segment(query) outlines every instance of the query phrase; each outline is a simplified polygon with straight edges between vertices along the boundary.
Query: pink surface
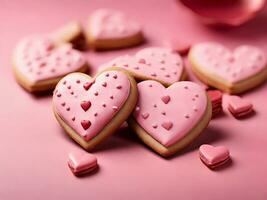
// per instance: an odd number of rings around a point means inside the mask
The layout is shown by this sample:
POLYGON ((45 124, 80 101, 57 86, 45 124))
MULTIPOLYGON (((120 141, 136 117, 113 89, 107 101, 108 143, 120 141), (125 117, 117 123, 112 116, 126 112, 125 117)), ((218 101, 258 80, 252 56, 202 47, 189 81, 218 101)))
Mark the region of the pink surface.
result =
POLYGON ((175 83, 166 89, 163 85, 155 81, 148 80, 138 83, 138 88, 139 94, 137 106, 134 114, 134 118, 142 128, 156 140, 165 146, 171 146, 187 135, 197 124, 203 116, 207 107, 207 98, 205 90, 197 84, 185 81, 175 83))
POLYGON ((72 49, 70 45, 65 45, 55 50, 53 42, 44 36, 33 36, 22 39, 17 45, 14 54, 14 64, 17 70, 26 78, 33 83, 40 81, 49 79, 65 75, 71 72, 74 72, 80 69, 86 63, 85 59, 81 53, 76 50, 72 49))
POLYGON ((186 199, 217 200, 236 199, 249 200, 253 199, 265 200, 267 195, 266 187, 267 183, 267 161, 266 157, 267 147, 266 123, 267 115, 266 97, 267 93, 267 84, 260 87, 244 95, 246 99, 252 101, 256 112, 254 116, 237 121, 226 109, 225 114, 214 119, 202 136, 186 150, 171 159, 163 159, 143 145, 125 129, 110 138, 95 151, 100 167, 97 173, 81 178, 74 177, 66 165, 68 152, 73 148, 80 148, 73 141, 66 136, 56 121, 51 110, 51 96, 33 96, 24 91, 15 81, 11 69, 11 53, 18 41, 23 37, 37 33, 46 33, 56 28, 69 20, 78 19, 85 23, 88 16, 93 10, 103 7, 108 7, 122 10, 143 24, 148 41, 147 45, 125 50, 98 53, 88 52, 86 55, 93 69, 91 73, 95 73, 98 65, 125 53, 134 54, 138 49, 151 45, 156 46, 160 44, 163 37, 176 37, 181 40, 185 39, 194 43, 209 40, 221 42, 232 48, 243 43, 260 46, 267 53, 267 10, 254 20, 243 26, 235 29, 223 30, 215 30, 203 26, 192 16, 190 11, 178 6, 175 1, 169 0, 128 1, 122 0, 105 1, 101 0, 89 1, 54 1, 48 0, 43 2, 30 0, 20 1, 1 1, 0 59, 1 116, 0 121, 1 126, 0 155, 1 160, 0 175, 0 197, 5 200, 16 199, 148 199, 186 199), (231 149, 231 157, 233 161, 230 165, 218 171, 212 171, 202 164, 198 156, 198 147, 204 143, 219 146, 223 145, 231 149))
POLYGON ((89 28, 91 36, 96 39, 117 39, 129 37, 136 35, 141 32, 141 28, 140 24, 129 17, 124 13, 120 11, 108 9, 99 9, 94 12, 90 15, 89 28))
POLYGON ((235 83, 240 81, 245 80, 257 74, 266 69, 267 65, 267 61, 265 53, 260 49, 256 47, 249 45, 242 45, 238 47, 232 52, 226 48, 222 44, 211 42, 207 42, 205 43, 201 43, 193 46, 190 52, 190 59, 193 59, 193 62, 196 63, 200 71, 206 72, 211 76, 217 76, 230 83, 235 83))
POLYGON ((55 90, 53 97, 53 105, 55 106, 55 110, 68 125, 87 141, 88 141, 97 135, 112 119, 124 104, 128 97, 130 92, 130 82, 127 75, 121 72, 115 71, 108 71, 101 74, 93 80, 78 73, 69 74, 60 81, 55 90), (88 82, 92 82, 90 88, 84 87, 88 82))
POLYGON ((180 55, 172 51, 172 49, 166 48, 152 47, 150 48, 145 48, 140 51, 138 51, 135 55, 131 56, 127 55, 121 56, 110 61, 102 66, 101 65, 101 69, 106 67, 115 66, 123 68, 131 72, 137 76, 143 76, 148 77, 145 79, 151 79, 166 83, 171 84, 181 79, 183 73, 184 67, 183 61, 180 55))

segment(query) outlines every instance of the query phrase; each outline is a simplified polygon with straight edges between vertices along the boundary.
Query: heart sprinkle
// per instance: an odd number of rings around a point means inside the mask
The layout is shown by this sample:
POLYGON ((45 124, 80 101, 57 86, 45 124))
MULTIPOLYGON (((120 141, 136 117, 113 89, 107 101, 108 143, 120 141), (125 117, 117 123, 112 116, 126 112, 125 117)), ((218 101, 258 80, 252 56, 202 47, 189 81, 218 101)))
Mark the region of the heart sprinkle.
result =
POLYGON ((82 101, 81 104, 82 109, 86 112, 91 106, 91 102, 89 101, 82 101))
POLYGON ((89 89, 92 84, 92 82, 87 82, 83 84, 83 86, 85 90, 89 90, 89 89))
POLYGON ((169 130, 173 127, 173 123, 169 121, 167 122, 163 122, 161 126, 167 130, 169 130))
POLYGON ((106 81, 105 83, 104 81, 102 84, 103 87, 106 87, 107 85, 106 81))
POLYGON ((83 120, 82 119, 81 124, 84 130, 86 130, 91 126, 91 122, 88 120, 83 120))
POLYGON ((149 113, 142 113, 142 117, 145 119, 147 119, 149 117, 149 113))
POLYGON ((146 64, 146 63, 145 59, 140 59, 138 62, 142 64, 146 64))
POLYGON ((162 96, 161 99, 165 104, 169 104, 168 103, 170 100, 170 96, 168 95, 164 95, 166 96, 162 96))

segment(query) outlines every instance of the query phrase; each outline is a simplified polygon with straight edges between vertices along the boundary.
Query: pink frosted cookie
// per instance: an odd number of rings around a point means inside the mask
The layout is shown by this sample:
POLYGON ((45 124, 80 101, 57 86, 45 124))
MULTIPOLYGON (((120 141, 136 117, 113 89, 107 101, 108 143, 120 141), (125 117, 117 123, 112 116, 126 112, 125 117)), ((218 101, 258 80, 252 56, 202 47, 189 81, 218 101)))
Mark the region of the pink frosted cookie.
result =
POLYGON ((96 49, 102 49, 104 50, 122 48, 132 46, 139 44, 143 41, 143 36, 140 24, 134 21, 121 12, 119 11, 107 9, 99 9, 92 13, 89 19, 87 35, 89 42, 89 47, 96 49))
POLYGON ((251 114, 253 111, 253 107, 252 103, 246 100, 245 100, 238 96, 229 96, 227 100, 227 107, 228 109, 234 117, 238 118, 251 114))
POLYGON ((53 97, 53 110, 58 121, 68 134, 72 138, 86 150, 91 150, 108 136, 118 129, 127 119, 136 105, 137 97, 137 89, 135 80, 123 69, 110 68, 93 78, 81 73, 72 73, 62 78, 56 87, 53 97))
POLYGON ((51 35, 51 37, 56 45, 61 46, 59 45, 63 45, 67 43, 71 43, 74 49, 83 50, 87 49, 86 48, 86 39, 82 29, 82 27, 79 22, 74 21, 70 21, 72 22, 69 22, 63 26, 54 31, 51 35))
POLYGON ((229 93, 240 93, 252 88, 258 85, 264 81, 267 77, 267 73, 266 56, 262 50, 256 47, 247 45, 243 45, 238 47, 233 51, 228 50, 227 48, 222 45, 218 43, 207 42, 205 43, 201 43, 196 45, 191 48, 189 55, 189 60, 191 63, 193 72, 197 75, 200 80, 209 85, 217 88, 229 93))
POLYGON ((137 105, 129 124, 135 131, 141 140, 162 156, 170 156, 186 146, 190 143, 203 131, 210 121, 211 115, 211 104, 204 89, 196 83, 186 81, 173 83, 170 87, 166 88, 158 82, 150 80, 141 82, 137 84, 139 95, 137 105))
POLYGON ((97 158, 92 154, 81 152, 71 152, 70 154, 69 152, 68 165, 70 169, 73 173, 74 175, 79 176, 83 175, 97 169, 98 165, 97 162, 97 158))
POLYGON ((199 149, 199 154, 200 158, 203 162, 206 165, 210 168, 213 169, 218 167, 224 164, 230 160, 230 155, 229 150, 225 147, 223 146, 215 147, 211 145, 205 144, 203 145, 201 145, 199 149))
POLYGON ((20 85, 30 92, 39 92, 54 89, 55 86, 60 79, 67 74, 73 72, 83 72, 87 71, 87 64, 85 59, 82 54, 78 51, 72 49, 70 45, 65 45, 55 49, 53 42, 49 39, 44 37, 34 36, 23 39, 17 46, 14 53, 13 59, 14 73, 17 80, 20 85))
POLYGON ((122 68, 127 70, 133 76, 139 81, 142 80, 155 80, 160 82, 166 86, 168 86, 177 81, 184 80, 186 76, 184 68, 184 64, 182 59, 180 55, 167 48, 152 47, 143 49, 138 52, 133 56, 127 56, 129 55, 119 57, 101 66, 102 69, 108 66, 114 66, 122 68))

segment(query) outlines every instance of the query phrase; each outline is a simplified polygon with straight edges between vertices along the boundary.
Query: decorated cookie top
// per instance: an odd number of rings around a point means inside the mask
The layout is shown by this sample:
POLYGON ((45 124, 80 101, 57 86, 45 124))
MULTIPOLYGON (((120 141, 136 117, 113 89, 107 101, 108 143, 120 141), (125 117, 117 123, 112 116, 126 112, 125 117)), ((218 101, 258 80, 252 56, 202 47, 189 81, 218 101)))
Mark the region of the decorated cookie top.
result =
POLYGON ((138 78, 141 79, 152 79, 160 81, 169 84, 171 84, 180 80, 183 74, 184 66, 183 61, 180 55, 167 48, 152 47, 150 48, 146 48, 138 52, 135 56, 131 56, 127 55, 116 58, 108 63, 101 66, 103 68, 108 66, 112 66, 121 67, 133 73, 137 76, 145 77, 147 78, 138 78))
POLYGON ((86 141, 88 141, 97 135, 111 120, 125 103, 130 93, 130 82, 127 75, 119 71, 108 71, 102 73, 94 79, 92 79, 88 76, 80 73, 72 73, 63 78, 56 87, 53 97, 53 104, 56 112, 63 120, 67 124, 86 141))
POLYGON ((85 58, 83 57, 81 53, 73 49, 72 49, 71 45, 65 45, 59 48, 54 48, 53 42, 49 39, 44 37, 38 36, 33 36, 24 39, 18 44, 15 51, 14 60, 15 67, 17 71, 23 74, 26 78, 32 82, 37 82, 42 80, 46 80, 62 76, 71 72, 73 72, 81 68, 86 62, 85 58))
POLYGON ((192 82, 184 81, 175 83, 167 88, 155 81, 148 80, 138 83, 139 99, 134 114, 134 118, 141 127, 156 140, 165 146, 171 146, 180 140, 188 134, 192 128, 194 128, 202 118, 207 108, 207 98, 205 90, 200 86, 192 82))
POLYGON ((141 26, 135 21, 134 21, 119 11, 106 9, 100 9, 96 11, 90 16, 89 27, 91 36, 97 39, 109 39, 120 38, 129 37, 137 34, 142 31, 141 30, 141 26))
POLYGON ((202 43, 195 45, 190 53, 190 55, 196 65, 200 66, 202 70, 208 71, 209 73, 217 75, 231 83, 235 83, 246 79, 255 75, 261 71, 266 68, 266 57, 264 53, 259 48, 252 46, 247 45, 243 45, 238 47, 232 52, 222 45, 218 43, 206 42, 208 43, 202 43))

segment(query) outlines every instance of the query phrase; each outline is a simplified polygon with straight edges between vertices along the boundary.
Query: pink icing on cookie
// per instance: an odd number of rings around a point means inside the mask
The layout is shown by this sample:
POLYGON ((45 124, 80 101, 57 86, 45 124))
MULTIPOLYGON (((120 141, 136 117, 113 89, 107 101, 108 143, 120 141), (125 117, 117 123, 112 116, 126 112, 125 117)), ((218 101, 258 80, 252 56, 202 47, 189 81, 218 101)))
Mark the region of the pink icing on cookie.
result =
POLYGON ((232 52, 222 45, 218 43, 206 42, 208 43, 202 43, 195 45, 190 53, 191 59, 199 65, 203 71, 207 71, 212 74, 216 75, 231 83, 235 83, 246 79, 255 75, 259 73, 266 68, 266 57, 264 53, 259 48, 252 46, 247 45, 243 45, 238 47, 232 52))
POLYGON ((74 73, 64 77, 56 87, 53 97, 53 104, 56 111, 63 120, 74 130, 87 141, 88 141, 98 134, 112 119, 124 104, 128 97, 130 92, 130 82, 128 78, 124 73, 117 71, 108 71, 102 73, 93 80, 84 75, 78 73, 74 73), (70 85, 72 90, 76 95, 71 95, 69 87, 70 85), (90 88, 84 88, 84 85, 90 85, 90 88), (107 83, 105 87, 103 87, 103 83, 107 83), (118 89, 117 85, 123 86, 118 89), (65 105, 61 106, 64 101, 65 105), (76 83, 78 79, 80 83, 76 83), (116 78, 112 77, 116 75, 116 78), (114 98, 110 98, 111 95, 114 98), (68 106, 69 110, 66 109, 68 106))
POLYGON ((170 146, 182 139, 201 119, 205 112, 207 105, 207 99, 205 91, 202 87, 192 82, 184 81, 175 83, 167 88, 166 88, 158 82, 149 80, 138 83, 139 99, 137 105, 139 109, 134 111, 134 117, 138 124, 150 135, 164 146, 170 146), (161 100, 161 96, 169 96, 170 98, 167 104, 161 100), (150 115, 146 118, 142 117, 142 113, 147 113, 150 115))
POLYGON ((230 155, 229 150, 225 147, 223 146, 215 147, 211 145, 203 144, 205 145, 201 145, 199 149, 199 154, 201 159, 205 164, 209 165, 213 165, 224 161, 228 159, 230 155))
POLYGON ((25 76, 29 81, 34 82, 55 78, 78 70, 86 63, 85 59, 80 52, 75 50, 69 45, 65 45, 59 48, 55 48, 51 40, 47 38, 39 36, 34 36, 23 39, 18 45, 15 51, 14 60, 15 65, 17 70, 25 76))
POLYGON ((165 48, 151 47, 153 48, 146 48, 140 51, 134 56, 123 56, 116 58, 108 63, 101 66, 103 68, 112 66, 121 67, 138 75, 144 76, 162 81, 166 83, 171 84, 180 80, 183 73, 184 66, 183 61, 180 55, 176 53, 173 53, 171 49, 165 48))
POLYGON ((95 11, 90 17, 89 27, 90 29, 90 33, 94 38, 99 39, 116 39, 134 36, 135 35, 141 32, 141 26, 135 21, 131 19, 119 11, 106 9, 102 9, 95 11))
POLYGON ((74 173, 79 173, 85 171, 89 169, 94 168, 97 166, 97 158, 92 154, 81 152, 70 152, 69 155, 68 164, 71 169, 73 172, 74 173))

